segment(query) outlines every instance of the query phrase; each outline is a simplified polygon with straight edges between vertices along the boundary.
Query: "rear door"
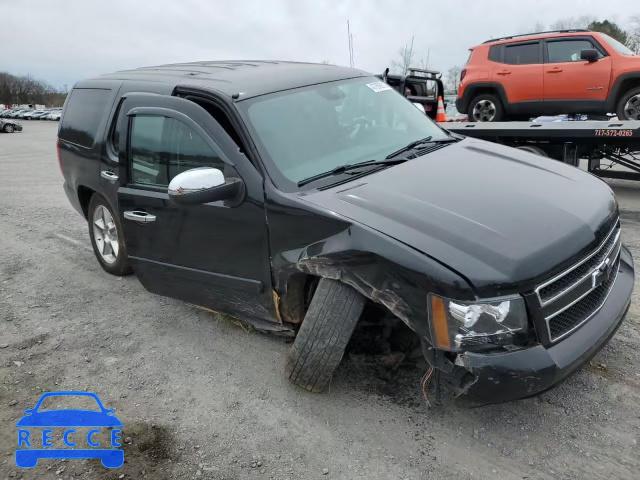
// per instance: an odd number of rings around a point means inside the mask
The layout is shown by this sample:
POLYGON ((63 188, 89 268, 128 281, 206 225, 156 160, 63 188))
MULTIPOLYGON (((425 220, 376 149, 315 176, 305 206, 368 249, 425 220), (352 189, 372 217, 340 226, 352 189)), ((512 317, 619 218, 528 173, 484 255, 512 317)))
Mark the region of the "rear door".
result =
POLYGON ((496 66, 493 71, 493 79, 503 85, 509 103, 515 103, 529 101, 543 101, 543 68, 539 41, 526 41, 504 45, 501 64, 496 66))
POLYGON ((544 91, 545 101, 580 100, 586 100, 603 101, 607 99, 611 73, 611 59, 602 48, 589 37, 561 37, 545 40, 544 91), (596 49, 599 53, 599 59, 595 63, 580 59, 580 52, 586 49, 596 49))
POLYGON ((117 125, 119 132, 119 169, 118 208, 130 261, 141 283, 151 292, 172 297, 243 318, 274 321, 276 317, 271 292, 271 277, 262 178, 234 142, 208 112, 191 101, 171 96, 148 94, 129 94, 121 105, 117 125), (212 167, 220 169, 226 178, 241 178, 247 191, 242 202, 231 204, 225 201, 186 206, 176 206, 169 202, 167 187, 172 178, 179 173, 198 167, 212 167))

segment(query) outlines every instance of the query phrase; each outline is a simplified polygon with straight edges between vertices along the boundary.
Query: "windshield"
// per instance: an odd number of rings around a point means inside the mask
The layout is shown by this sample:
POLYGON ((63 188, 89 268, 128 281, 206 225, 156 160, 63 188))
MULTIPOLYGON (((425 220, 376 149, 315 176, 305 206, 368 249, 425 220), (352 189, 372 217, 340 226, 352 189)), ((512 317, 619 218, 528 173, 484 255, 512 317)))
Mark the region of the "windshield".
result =
POLYGON ((271 175, 279 188, 285 191, 297 190, 296 182, 343 165, 372 160, 383 160, 386 156, 413 141, 431 136, 434 141, 448 139, 448 135, 392 88, 372 76, 320 84, 259 97, 239 103, 246 113, 255 133, 271 175))
POLYGON ((619 53, 625 55, 635 55, 635 53, 623 44, 604 33, 599 34, 605 39, 607 43, 619 53))

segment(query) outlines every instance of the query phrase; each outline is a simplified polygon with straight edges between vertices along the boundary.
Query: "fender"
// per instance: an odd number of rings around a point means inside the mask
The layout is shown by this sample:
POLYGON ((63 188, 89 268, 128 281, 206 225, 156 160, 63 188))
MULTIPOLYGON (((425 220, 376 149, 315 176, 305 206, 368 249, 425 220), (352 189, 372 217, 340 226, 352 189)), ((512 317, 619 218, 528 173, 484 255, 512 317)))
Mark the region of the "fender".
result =
POLYGON ((640 72, 630 72, 618 76, 614 82, 612 87, 609 92, 606 102, 606 112, 616 112, 616 104, 619 97, 625 93, 622 89, 623 83, 628 80, 635 80, 640 85, 640 72))
POLYGON ((500 83, 494 82, 475 82, 466 86, 462 98, 458 98, 456 101, 456 107, 459 112, 463 113, 467 112, 471 101, 477 94, 478 90, 489 89, 494 90, 498 95, 506 112, 509 111, 509 102, 504 88, 500 83))

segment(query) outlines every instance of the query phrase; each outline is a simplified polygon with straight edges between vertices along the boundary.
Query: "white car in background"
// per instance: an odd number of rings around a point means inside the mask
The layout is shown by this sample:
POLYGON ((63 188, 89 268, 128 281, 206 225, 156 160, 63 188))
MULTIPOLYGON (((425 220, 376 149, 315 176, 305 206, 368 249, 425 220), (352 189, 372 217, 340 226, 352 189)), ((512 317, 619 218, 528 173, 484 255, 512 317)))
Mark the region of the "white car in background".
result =
POLYGON ((42 119, 50 120, 55 121, 59 121, 62 113, 62 110, 55 110, 50 113, 50 114, 43 118, 42 119))

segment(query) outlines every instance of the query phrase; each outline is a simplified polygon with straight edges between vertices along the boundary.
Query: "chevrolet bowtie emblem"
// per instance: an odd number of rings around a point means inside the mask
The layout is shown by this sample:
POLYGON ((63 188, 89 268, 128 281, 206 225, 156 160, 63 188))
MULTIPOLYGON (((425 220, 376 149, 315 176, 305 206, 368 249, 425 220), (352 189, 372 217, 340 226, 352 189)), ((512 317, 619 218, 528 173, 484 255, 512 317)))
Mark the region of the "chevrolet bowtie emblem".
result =
POLYGON ((608 258, 600 264, 592 274, 592 288, 595 288, 605 282, 609 277, 611 273, 612 269, 612 264, 610 258, 608 258))

